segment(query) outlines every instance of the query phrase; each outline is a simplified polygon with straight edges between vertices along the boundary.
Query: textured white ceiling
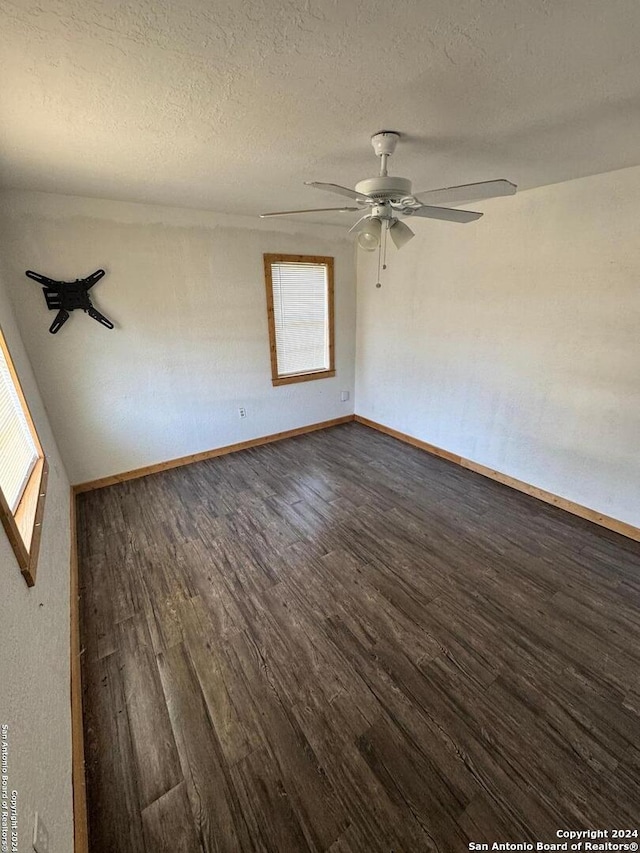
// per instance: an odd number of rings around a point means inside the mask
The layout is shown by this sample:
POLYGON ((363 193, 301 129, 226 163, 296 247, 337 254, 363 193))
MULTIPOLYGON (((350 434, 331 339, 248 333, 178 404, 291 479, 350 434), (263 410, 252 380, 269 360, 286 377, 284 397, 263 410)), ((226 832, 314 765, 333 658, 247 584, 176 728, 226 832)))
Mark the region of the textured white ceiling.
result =
POLYGON ((389 171, 413 179, 414 191, 504 176, 527 188, 640 163, 640 2, 631 0, 285 0, 0 0, 0 183, 4 186, 255 214, 266 209, 332 205, 340 199, 303 186, 303 180, 333 181, 349 185, 376 172, 377 163, 368 137, 380 128, 395 129, 405 135, 389 171))

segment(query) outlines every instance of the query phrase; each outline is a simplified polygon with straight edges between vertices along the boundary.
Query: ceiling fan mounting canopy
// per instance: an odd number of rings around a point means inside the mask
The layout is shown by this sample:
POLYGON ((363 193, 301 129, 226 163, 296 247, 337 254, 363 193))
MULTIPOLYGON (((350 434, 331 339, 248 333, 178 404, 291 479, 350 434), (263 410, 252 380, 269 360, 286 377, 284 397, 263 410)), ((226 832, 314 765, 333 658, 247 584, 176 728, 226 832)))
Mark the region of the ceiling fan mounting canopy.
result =
POLYGON ((396 146, 400 138, 399 132, 388 130, 382 130, 371 136, 371 143, 374 149, 375 153, 379 156, 387 155, 388 156, 392 155, 395 151, 396 146))
POLYGON ((342 212, 365 212, 348 233, 357 233, 359 246, 367 250, 374 250, 379 245, 382 232, 382 223, 390 233, 396 246, 400 248, 414 236, 412 231, 400 221, 399 216, 414 216, 463 223, 478 219, 484 214, 480 212, 455 209, 457 205, 475 200, 479 200, 515 194, 517 187, 511 181, 501 179, 443 188, 413 194, 411 180, 401 177, 389 176, 387 171, 388 159, 395 151, 400 135, 397 131, 383 130, 371 136, 371 143, 375 153, 380 159, 380 170, 377 176, 359 181, 353 189, 336 184, 323 182, 305 182, 309 186, 352 199, 356 206, 333 208, 321 208, 292 211, 282 211, 260 214, 265 217, 329 211, 342 212), (441 207, 442 204, 455 207, 441 207))

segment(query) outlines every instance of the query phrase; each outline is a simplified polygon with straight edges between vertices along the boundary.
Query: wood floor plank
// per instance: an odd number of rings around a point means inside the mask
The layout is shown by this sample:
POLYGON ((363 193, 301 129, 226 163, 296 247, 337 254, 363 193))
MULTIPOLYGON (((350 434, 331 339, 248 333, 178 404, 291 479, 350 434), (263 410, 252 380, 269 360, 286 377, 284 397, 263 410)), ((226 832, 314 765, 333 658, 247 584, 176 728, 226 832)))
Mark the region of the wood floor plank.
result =
POLYGON ((197 837, 186 788, 186 784, 182 781, 144 809, 142 813, 142 820, 146 849, 155 853, 200 853, 203 849, 197 837))
POLYGON ((266 742, 263 738, 261 728, 255 725, 255 719, 250 712, 252 704, 251 697, 244 688, 244 682, 233 668, 230 660, 224 649, 205 636, 198 636, 189 630, 185 641, 206 703, 208 713, 228 765, 233 765, 251 753, 265 746, 266 742))
POLYGON ((193 665, 185 647, 181 644, 172 647, 158 656, 160 674, 179 755, 188 796, 194 818, 196 833, 204 853, 249 849, 246 825, 221 747, 210 719, 193 665))
POLYGON ((466 850, 470 841, 553 841, 558 828, 637 825, 640 788, 640 545, 358 424, 348 424, 82 494, 77 503, 89 820, 92 853, 223 853, 328 851, 338 853, 443 853, 466 850))
POLYGON ((459 823, 459 819, 468 804, 447 782, 425 754, 414 750, 388 718, 381 716, 380 721, 358 738, 358 746, 371 769, 392 801, 408 808, 435 849, 447 851, 457 851, 467 846, 467 838, 459 823), (434 838, 440 839, 436 844, 434 838))
POLYGON ((116 626, 110 578, 109 561, 104 554, 95 554, 89 563, 85 563, 86 569, 83 579, 83 586, 81 590, 81 617, 83 657, 87 660, 97 660, 114 653, 117 649, 116 626), (82 595, 83 588, 86 592, 82 595))
POLYGON ((268 663, 259 647, 246 636, 240 636, 232 641, 236 670, 242 673, 246 683, 250 685, 256 709, 260 709, 264 736, 269 742, 270 750, 276 761, 280 777, 304 835, 311 850, 323 850, 330 846, 347 826, 348 822, 344 810, 317 757, 290 709, 286 707, 276 685, 270 676, 268 663))
MULTIPOLYGON (((513 836, 513 824, 506 815, 495 809, 493 803, 484 796, 477 796, 467 807, 459 819, 460 826, 470 839, 480 843, 493 844, 497 838, 506 839, 513 836)), ((526 827, 521 827, 518 836, 519 840, 535 843, 540 840, 539 829, 533 830, 526 827)))
POLYGON ((433 844, 408 806, 389 797, 375 774, 367 763, 358 747, 359 738, 372 727, 350 695, 342 694, 329 704, 321 701, 295 706, 294 714, 346 809, 351 825, 334 843, 329 850, 355 849, 363 851, 374 850, 430 850, 433 844))
POLYGON ((83 676, 83 703, 85 734, 85 756, 87 779, 87 807, 90 815, 100 815, 100 820, 89 820, 90 850, 115 851, 122 853, 140 853, 145 850, 141 819, 141 806, 121 672, 122 665, 117 652, 94 660, 83 676))
POLYGON ((457 787, 460 800, 469 799, 481 792, 475 779, 468 771, 465 761, 465 756, 458 744, 456 732, 450 733, 439 718, 421 705, 414 694, 416 684, 421 685, 421 675, 413 663, 396 654, 390 657, 375 646, 363 643, 341 619, 328 619, 326 625, 327 634, 331 642, 352 658, 354 667, 359 673, 387 717, 396 722, 405 736, 418 749, 422 743, 428 744, 429 754, 448 784, 457 787))
POLYGON ((136 771, 139 803, 142 810, 183 780, 177 751, 154 653, 144 617, 139 615, 118 624, 122 679, 136 771))

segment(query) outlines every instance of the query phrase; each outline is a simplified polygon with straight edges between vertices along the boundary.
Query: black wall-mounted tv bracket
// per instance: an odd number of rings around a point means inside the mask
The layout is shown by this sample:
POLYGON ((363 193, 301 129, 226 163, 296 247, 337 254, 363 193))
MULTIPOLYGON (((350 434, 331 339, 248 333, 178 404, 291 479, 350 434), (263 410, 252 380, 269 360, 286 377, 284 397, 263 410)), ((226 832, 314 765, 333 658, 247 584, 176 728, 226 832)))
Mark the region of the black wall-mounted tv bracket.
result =
POLYGON ((114 329, 114 324, 92 306, 88 291, 105 275, 104 269, 99 269, 88 277, 70 282, 55 281, 35 272, 27 270, 26 276, 42 284, 47 306, 50 310, 59 310, 49 329, 50 334, 56 334, 68 319, 72 310, 81 309, 108 329, 114 329))

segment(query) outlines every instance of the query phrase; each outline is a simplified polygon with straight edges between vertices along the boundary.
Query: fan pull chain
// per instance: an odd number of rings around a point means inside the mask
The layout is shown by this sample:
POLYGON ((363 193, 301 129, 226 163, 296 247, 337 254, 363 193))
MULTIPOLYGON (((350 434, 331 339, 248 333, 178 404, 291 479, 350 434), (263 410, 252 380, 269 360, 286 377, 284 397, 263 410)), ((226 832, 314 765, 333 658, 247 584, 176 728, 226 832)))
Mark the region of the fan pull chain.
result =
POLYGON ((387 220, 386 226, 384 230, 384 237, 383 260, 383 264, 382 269, 385 270, 387 269, 386 261, 387 245, 387 240, 389 228, 389 223, 387 220))
POLYGON ((378 247, 378 264, 377 279, 376 288, 381 288, 381 283, 380 279, 381 275, 381 267, 382 245, 382 240, 380 240, 378 247))

